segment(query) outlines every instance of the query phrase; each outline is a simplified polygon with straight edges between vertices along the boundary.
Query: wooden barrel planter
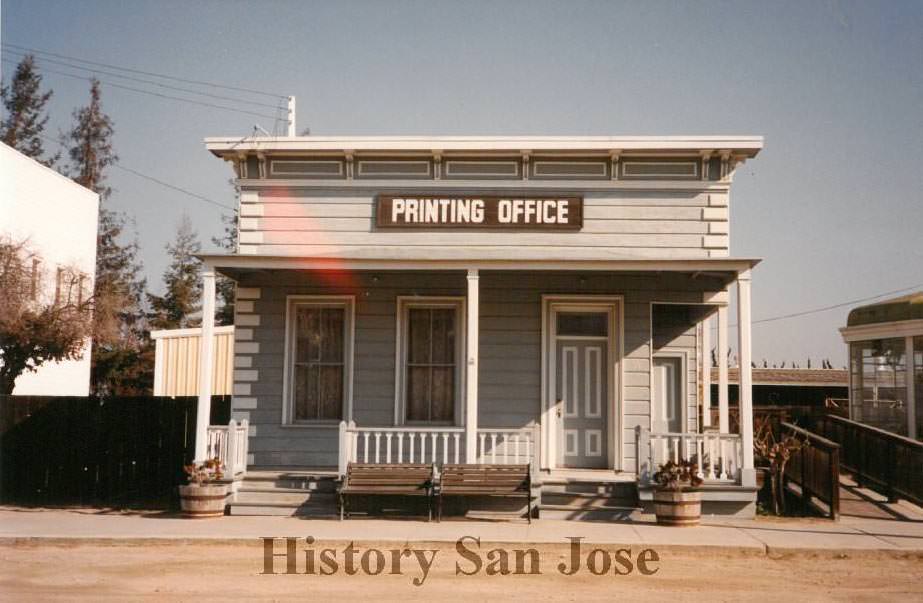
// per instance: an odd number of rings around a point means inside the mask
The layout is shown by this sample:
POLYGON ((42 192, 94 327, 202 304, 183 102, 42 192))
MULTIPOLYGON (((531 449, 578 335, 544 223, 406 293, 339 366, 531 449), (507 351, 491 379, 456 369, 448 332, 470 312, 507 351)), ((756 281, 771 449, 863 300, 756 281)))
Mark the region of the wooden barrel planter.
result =
POLYGON ((179 486, 181 509, 184 515, 191 518, 205 518, 220 517, 224 515, 227 496, 227 486, 223 484, 200 485, 190 484, 179 486))
POLYGON ((697 490, 663 490, 654 490, 654 505, 657 523, 661 525, 676 526, 695 526, 699 524, 701 515, 701 492, 697 490))

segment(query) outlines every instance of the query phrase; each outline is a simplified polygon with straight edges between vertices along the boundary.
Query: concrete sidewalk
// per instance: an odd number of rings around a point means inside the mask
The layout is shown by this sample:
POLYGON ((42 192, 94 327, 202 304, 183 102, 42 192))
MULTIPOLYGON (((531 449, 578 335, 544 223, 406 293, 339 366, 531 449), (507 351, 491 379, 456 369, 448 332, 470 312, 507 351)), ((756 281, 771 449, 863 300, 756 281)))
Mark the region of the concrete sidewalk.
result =
POLYGON ((923 556, 923 520, 895 520, 872 518, 845 517, 840 520, 758 518, 754 520, 731 520, 703 519, 703 526, 691 528, 658 527, 651 516, 641 516, 637 521, 607 522, 536 520, 531 524, 515 521, 452 520, 435 523, 413 520, 354 519, 345 521, 288 517, 251 517, 231 516, 210 520, 190 520, 171 514, 152 512, 137 513, 96 509, 40 509, 0 506, 0 542, 7 544, 22 542, 44 543, 53 541, 125 544, 146 542, 213 541, 258 544, 259 537, 314 537, 317 541, 371 543, 437 542, 450 544, 463 536, 473 536, 490 543, 566 544, 569 537, 584 537, 584 543, 671 548, 700 552, 766 555, 804 554, 839 555, 879 554, 923 556))

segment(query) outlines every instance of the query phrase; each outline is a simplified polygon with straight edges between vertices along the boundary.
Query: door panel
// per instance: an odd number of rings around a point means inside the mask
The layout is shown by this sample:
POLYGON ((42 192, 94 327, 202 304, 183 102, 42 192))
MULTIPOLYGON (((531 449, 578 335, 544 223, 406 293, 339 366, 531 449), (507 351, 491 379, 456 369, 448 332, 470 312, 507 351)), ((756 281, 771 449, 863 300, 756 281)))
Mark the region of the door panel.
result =
POLYGON ((577 338, 558 337, 556 344, 556 393, 560 415, 559 452, 558 464, 563 467, 586 468, 608 468, 607 408, 609 376, 607 370, 608 343, 605 338, 577 338))
POLYGON ((674 433, 686 431, 683 427, 682 372, 682 359, 678 357, 654 357, 653 380, 652 429, 655 433, 670 432, 674 433))

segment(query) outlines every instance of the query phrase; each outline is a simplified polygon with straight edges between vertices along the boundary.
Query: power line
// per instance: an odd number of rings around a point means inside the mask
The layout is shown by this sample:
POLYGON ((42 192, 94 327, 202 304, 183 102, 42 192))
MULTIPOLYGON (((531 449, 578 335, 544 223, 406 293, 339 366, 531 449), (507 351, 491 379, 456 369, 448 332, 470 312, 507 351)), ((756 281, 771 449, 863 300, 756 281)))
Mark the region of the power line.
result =
POLYGON ((210 199, 198 194, 160 180, 154 177, 142 173, 122 165, 115 163, 113 166, 150 181, 154 182, 163 186, 182 193, 207 203, 230 210, 235 211, 235 208, 210 199))
MULTIPOLYGON (((260 117, 275 120, 275 116, 255 112, 197 100, 184 98, 141 89, 103 80, 97 78, 99 82, 110 87, 136 92, 162 98, 228 111, 260 117)), ((89 81, 95 78, 47 69, 43 69, 44 72, 89 81)), ((1 61, 11 64, 16 64, 14 60, 5 58, 1 61)))
POLYGON ((904 292, 923 287, 923 283, 863 298, 805 311, 752 321, 752 324, 765 323, 808 315, 822 312, 880 298, 882 297, 904 292))
MULTIPOLYGON (((814 314, 877 299, 879 298, 909 291, 916 289, 923 288, 923 283, 862 298, 843 302, 828 306, 802 311, 751 321, 751 325, 772 322, 814 314)), ((727 328, 734 328, 739 325, 733 324, 727 328)))
MULTIPOLYGON (((132 174, 136 176, 153 182, 201 201, 236 212, 236 208, 230 206, 213 200, 178 186, 171 184, 118 163, 113 163, 112 166, 132 174)), ((62 142, 46 135, 38 134, 41 138, 57 144, 60 146, 64 146, 62 142)))
MULTIPOLYGON (((40 61, 61 65, 65 67, 95 73, 100 73, 109 76, 147 84, 173 90, 194 94, 217 99, 246 104, 278 110, 281 106, 262 102, 236 98, 199 91, 193 89, 175 86, 147 79, 130 76, 95 68, 85 67, 54 59, 40 57, 40 61)), ((6 51, 17 56, 23 57, 28 56, 24 53, 19 51, 8 50, 6 51)))
POLYGON ((38 55, 46 55, 86 64, 99 66, 122 71, 188 83, 214 87, 261 95, 281 99, 287 99, 287 95, 271 93, 259 90, 233 86, 198 80, 177 77, 159 73, 140 70, 68 56, 9 43, 2 43, 2 46, 28 52, 38 55))

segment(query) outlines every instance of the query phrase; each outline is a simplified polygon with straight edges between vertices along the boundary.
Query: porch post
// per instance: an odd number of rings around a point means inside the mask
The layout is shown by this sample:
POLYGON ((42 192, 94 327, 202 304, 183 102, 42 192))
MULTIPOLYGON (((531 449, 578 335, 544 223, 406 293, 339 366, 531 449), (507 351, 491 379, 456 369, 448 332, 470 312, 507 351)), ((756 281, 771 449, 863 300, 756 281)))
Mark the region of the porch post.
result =
POLYGON ((465 462, 471 464, 477 463, 478 396, 479 344, 479 274, 477 269, 470 269, 467 275, 467 297, 466 310, 467 348, 466 375, 465 434, 465 462))
POLYGON ((751 273, 749 269, 738 274, 737 284, 738 292, 738 303, 739 393, 739 416, 741 440, 743 451, 741 478, 741 486, 756 486, 756 480, 754 466, 753 433, 752 384, 751 360, 752 356, 751 343, 751 273))
POLYGON ((196 420, 195 453, 195 462, 201 462, 207 459, 207 432, 210 420, 211 397, 212 393, 214 342, 214 316, 216 288, 215 283, 215 271, 207 266, 202 273, 203 286, 202 297, 202 322, 199 353, 198 398, 196 420))
POLYGON ((906 335, 905 356, 905 371, 907 411, 906 410, 908 426, 907 433, 908 437, 915 440, 917 438, 915 388, 915 372, 914 357, 915 353, 914 344, 914 336, 906 335))
POLYGON ((703 391, 702 398, 702 427, 711 427, 711 334, 710 317, 706 317, 703 321, 702 342, 702 360, 701 358, 703 391))
POLYGON ((729 433, 728 392, 728 315, 728 310, 726 305, 722 305, 718 307, 718 332, 717 357, 719 373, 719 386, 718 390, 719 398, 719 429, 720 433, 725 434, 729 433))

